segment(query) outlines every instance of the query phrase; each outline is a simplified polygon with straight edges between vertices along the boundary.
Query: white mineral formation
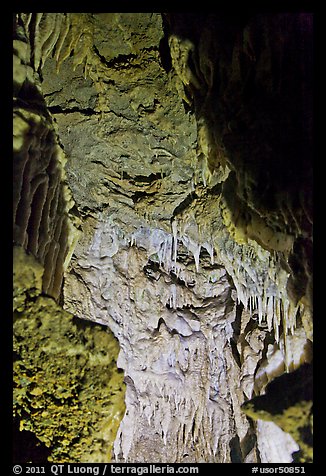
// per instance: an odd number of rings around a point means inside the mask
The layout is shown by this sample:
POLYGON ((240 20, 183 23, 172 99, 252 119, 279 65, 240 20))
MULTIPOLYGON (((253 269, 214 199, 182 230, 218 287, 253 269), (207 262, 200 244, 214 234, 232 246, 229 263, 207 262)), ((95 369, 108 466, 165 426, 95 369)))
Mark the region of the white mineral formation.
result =
MULTIPOLYGON (((275 374, 275 366, 280 365, 284 371, 284 354, 281 347, 277 350, 279 356, 263 369, 261 366, 255 383, 254 370, 262 357, 264 330, 256 329, 256 337, 247 332, 247 342, 243 344, 243 366, 241 371, 234 358, 232 346, 233 328, 236 317, 235 293, 225 268, 214 264, 212 248, 206 243, 201 244, 182 234, 174 224, 170 233, 144 225, 128 236, 109 218, 102 215, 90 240, 86 239, 77 246, 73 260, 73 273, 67 274, 65 282, 65 307, 81 317, 109 326, 117 337, 121 348, 118 364, 124 371, 126 385, 126 412, 119 429, 114 446, 114 460, 128 462, 234 462, 238 451, 243 458, 252 461, 251 449, 234 443, 239 437, 244 440, 251 431, 250 423, 239 409, 245 398, 240 383, 249 397, 264 375, 264 383, 275 374), (206 247, 208 258, 200 262, 200 248, 206 247), (248 365, 251 351, 253 366, 248 365), (246 383, 246 371, 252 380, 246 383)), ((278 440, 277 457, 284 462, 290 459, 293 445, 279 448, 282 435, 278 440)), ((252 308, 247 314, 249 323, 260 302, 257 298, 252 308)))

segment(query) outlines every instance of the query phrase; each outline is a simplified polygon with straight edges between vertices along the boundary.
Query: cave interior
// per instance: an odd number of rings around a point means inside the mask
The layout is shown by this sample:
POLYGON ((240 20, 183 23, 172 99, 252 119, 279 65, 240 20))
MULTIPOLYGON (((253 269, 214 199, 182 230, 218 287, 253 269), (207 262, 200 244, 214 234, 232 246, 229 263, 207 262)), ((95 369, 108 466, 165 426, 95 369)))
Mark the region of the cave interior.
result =
POLYGON ((312 463, 313 394, 312 387, 313 343, 313 164, 313 14, 309 12, 267 13, 15 13, 13 21, 13 380, 13 462, 140 463, 312 463))

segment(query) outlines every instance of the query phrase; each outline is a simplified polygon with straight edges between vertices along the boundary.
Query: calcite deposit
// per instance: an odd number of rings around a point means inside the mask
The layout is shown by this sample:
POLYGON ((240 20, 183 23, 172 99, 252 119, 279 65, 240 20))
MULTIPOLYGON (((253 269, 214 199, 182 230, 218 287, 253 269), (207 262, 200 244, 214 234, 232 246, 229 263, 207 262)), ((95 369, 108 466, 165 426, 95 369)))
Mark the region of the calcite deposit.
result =
MULTIPOLYGON (((24 13, 16 16, 14 149, 15 171, 15 241, 26 253, 20 256, 26 269, 36 269, 37 301, 23 285, 14 297, 21 307, 14 332, 28 359, 33 386, 43 374, 42 384, 16 401, 22 429, 27 425, 22 412, 38 407, 34 401, 53 383, 35 345, 45 337, 47 350, 58 339, 60 359, 81 349, 83 381, 75 376, 75 358, 63 368, 73 391, 62 410, 67 420, 81 422, 72 427, 65 441, 51 429, 58 414, 50 411, 45 422, 32 412, 27 427, 62 461, 168 462, 283 463, 312 460, 312 395, 304 389, 311 384, 310 376, 304 379, 297 399, 291 392, 291 379, 312 363, 312 105, 311 90, 312 14, 249 14, 245 15, 170 13, 24 13), (21 326, 35 328, 37 321, 42 323, 28 346, 21 326), (56 334, 43 336, 41 331, 52 325, 56 334), (286 404, 281 404, 277 385, 281 385, 286 404), (49 310, 47 317, 39 317, 40 305, 49 310), (93 397, 96 411, 87 417, 93 397), (299 424, 294 423, 299 410, 303 409, 299 424), (93 453, 87 446, 92 441, 93 453)), ((16 367, 17 382, 23 369, 16 367)))

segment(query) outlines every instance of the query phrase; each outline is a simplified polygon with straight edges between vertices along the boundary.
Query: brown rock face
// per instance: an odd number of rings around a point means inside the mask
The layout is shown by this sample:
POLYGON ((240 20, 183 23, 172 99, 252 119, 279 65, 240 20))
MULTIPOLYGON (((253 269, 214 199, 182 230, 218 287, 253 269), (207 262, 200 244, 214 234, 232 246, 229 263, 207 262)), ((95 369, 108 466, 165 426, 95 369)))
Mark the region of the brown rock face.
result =
MULTIPOLYGON (((304 401, 306 420, 295 426, 296 412, 303 400, 292 395, 288 382, 312 360, 312 14, 260 14, 121 13, 45 14, 18 14, 16 20, 15 59, 15 240, 40 264, 37 287, 43 279, 43 292, 55 297, 66 312, 109 328, 119 343, 118 367, 123 370, 127 393, 119 392, 120 407, 109 392, 112 387, 100 384, 98 405, 113 402, 115 425, 111 434, 98 406, 95 430, 104 443, 92 456, 82 444, 68 446, 64 458, 80 453, 82 460, 103 461, 134 462, 291 462, 312 460, 311 425, 311 394, 304 401), (277 381, 291 403, 279 412, 277 381), (123 400, 127 408, 122 419, 123 400)), ((15 293, 16 305, 26 306, 24 288, 15 293)), ((61 454, 54 441, 52 454, 61 454)))

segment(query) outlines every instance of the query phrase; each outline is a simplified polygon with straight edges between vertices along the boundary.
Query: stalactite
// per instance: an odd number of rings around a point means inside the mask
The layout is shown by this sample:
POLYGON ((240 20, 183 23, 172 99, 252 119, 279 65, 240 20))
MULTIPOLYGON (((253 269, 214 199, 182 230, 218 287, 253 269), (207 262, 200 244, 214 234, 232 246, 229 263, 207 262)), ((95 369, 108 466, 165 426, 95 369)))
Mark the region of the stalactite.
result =
MULTIPOLYGON (((294 330, 298 308, 290 304, 286 290, 286 285, 288 273, 280 268, 269 252, 252 243, 248 253, 243 245, 236 245, 233 255, 206 242, 197 242, 187 234, 187 229, 190 230, 190 223, 174 220, 171 226, 171 234, 167 233, 162 230, 143 228, 134 233, 130 240, 132 244, 142 246, 149 251, 149 256, 157 255, 160 265, 168 272, 173 271, 179 274, 181 270, 177 263, 178 259, 178 240, 183 244, 194 259, 196 272, 200 272, 200 257, 201 249, 205 248, 209 253, 212 265, 214 261, 214 253, 223 262, 234 283, 237 293, 237 301, 242 303, 245 309, 249 308, 251 316, 257 313, 259 326, 265 322, 269 331, 274 331, 276 342, 279 343, 281 325, 286 335, 294 330), (254 252, 255 247, 259 250, 254 252)), ((170 304, 173 309, 176 305, 175 289, 171 290, 170 304)), ((197 224, 194 229, 198 235, 199 228, 197 224)))

